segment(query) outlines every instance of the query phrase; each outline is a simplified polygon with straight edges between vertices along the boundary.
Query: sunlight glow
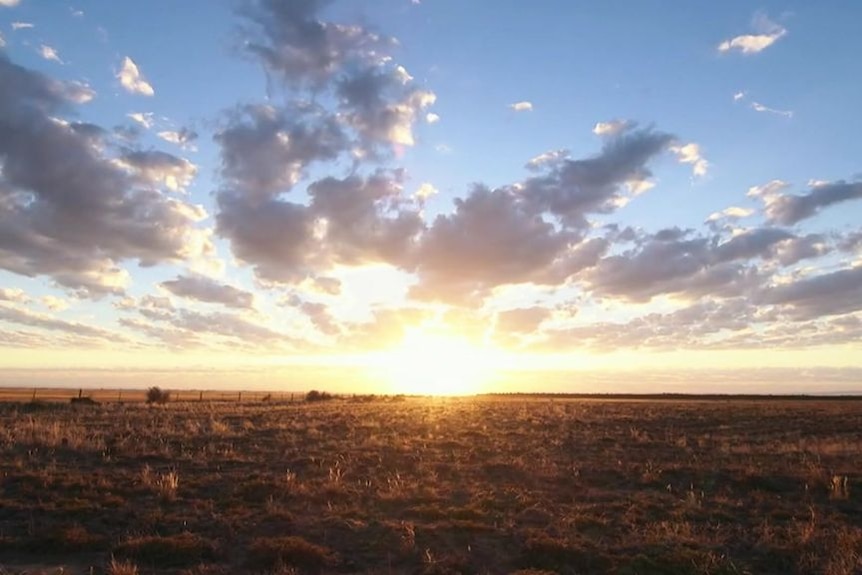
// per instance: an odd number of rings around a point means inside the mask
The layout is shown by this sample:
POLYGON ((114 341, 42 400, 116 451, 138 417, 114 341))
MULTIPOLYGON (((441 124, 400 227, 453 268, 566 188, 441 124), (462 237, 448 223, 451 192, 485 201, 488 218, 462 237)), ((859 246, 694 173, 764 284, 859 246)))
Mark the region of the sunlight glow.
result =
POLYGON ((469 395, 484 392, 499 365, 496 351, 474 344, 465 337, 427 328, 412 328, 407 331, 401 344, 378 357, 379 362, 394 392, 415 395, 469 395))

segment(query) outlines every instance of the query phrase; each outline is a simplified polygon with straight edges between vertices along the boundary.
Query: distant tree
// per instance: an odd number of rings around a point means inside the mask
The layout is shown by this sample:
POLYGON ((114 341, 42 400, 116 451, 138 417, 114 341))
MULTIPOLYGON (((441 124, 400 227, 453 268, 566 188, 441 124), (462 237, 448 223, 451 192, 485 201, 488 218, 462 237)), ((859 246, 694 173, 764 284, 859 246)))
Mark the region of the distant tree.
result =
POLYGON ((151 404, 155 403, 158 404, 164 404, 168 402, 170 398, 170 391, 162 390, 159 386, 155 386, 148 389, 146 395, 146 403, 151 404))
POLYGON ((333 399, 332 395, 326 392, 322 392, 317 390, 311 390, 306 394, 305 401, 310 402, 324 401, 333 399))

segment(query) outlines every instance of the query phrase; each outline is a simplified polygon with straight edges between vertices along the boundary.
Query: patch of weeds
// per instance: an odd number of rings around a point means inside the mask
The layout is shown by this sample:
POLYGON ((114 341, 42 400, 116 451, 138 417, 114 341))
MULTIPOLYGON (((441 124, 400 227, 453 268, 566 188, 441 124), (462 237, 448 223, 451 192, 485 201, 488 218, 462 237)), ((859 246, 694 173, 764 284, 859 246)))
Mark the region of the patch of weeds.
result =
POLYGON ((305 573, 315 574, 319 573, 326 567, 334 565, 336 561, 334 555, 328 548, 311 543, 301 537, 295 536, 285 536, 283 537, 266 537, 258 538, 252 541, 247 551, 246 563, 248 567, 255 569, 266 569, 270 570, 288 567, 294 567, 305 573))
POLYGON ((185 567, 213 559, 217 556, 217 548, 213 542, 196 534, 186 532, 171 536, 146 536, 130 538, 114 548, 114 554, 121 557, 130 558, 155 567, 185 567))

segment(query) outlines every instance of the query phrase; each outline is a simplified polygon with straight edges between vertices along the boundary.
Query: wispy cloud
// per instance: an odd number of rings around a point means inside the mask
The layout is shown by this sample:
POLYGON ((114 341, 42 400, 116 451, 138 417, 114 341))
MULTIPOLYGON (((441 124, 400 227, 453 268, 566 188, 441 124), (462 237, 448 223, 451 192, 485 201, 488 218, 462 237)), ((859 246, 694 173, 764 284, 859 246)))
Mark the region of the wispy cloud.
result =
POLYGON ((755 101, 750 104, 751 108, 757 112, 762 113, 769 113, 786 117, 787 118, 793 118, 794 112, 790 110, 784 110, 772 108, 755 101))
POLYGON ((0 0, 0 6, 5 7, 12 7, 17 6, 20 2, 20 0, 0 0))
POLYGON ((744 91, 739 91, 733 94, 733 100, 734 102, 738 102, 742 100, 746 97, 746 92, 744 91))
POLYGON ((121 69, 116 76, 125 90, 130 93, 146 96, 154 96, 154 90, 150 83, 144 78, 135 62, 130 57, 125 57, 121 69))
POLYGON ((427 113, 425 118, 427 123, 430 124, 434 124, 440 121, 440 117, 437 113, 427 113))
POLYGON ((753 54, 761 52, 772 45, 787 34, 787 29, 772 21, 764 14, 757 14, 754 19, 753 26, 757 34, 749 34, 737 36, 722 42, 718 45, 719 52, 727 53, 734 50, 745 54, 753 54))
POLYGON ((533 106, 532 102, 528 101, 519 101, 509 105, 509 108, 517 112, 528 111, 533 111, 533 106))
POLYGON ((153 122, 153 112, 135 112, 133 113, 128 113, 127 117, 131 119, 146 129, 152 128, 153 122))
POLYGON ((11 29, 14 31, 25 29, 32 29, 35 27, 34 24, 27 22, 16 21, 11 23, 11 29))
POLYGON ((64 64, 63 60, 60 58, 58 53, 56 49, 52 47, 45 44, 42 44, 39 49, 38 52, 42 58, 49 61, 53 61, 60 64, 64 64))

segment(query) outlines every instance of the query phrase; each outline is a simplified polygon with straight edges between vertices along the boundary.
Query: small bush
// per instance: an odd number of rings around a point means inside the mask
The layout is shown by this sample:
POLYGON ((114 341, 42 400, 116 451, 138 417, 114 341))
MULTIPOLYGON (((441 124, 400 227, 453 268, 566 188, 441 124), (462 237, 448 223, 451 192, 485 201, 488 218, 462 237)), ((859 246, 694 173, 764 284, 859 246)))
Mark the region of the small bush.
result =
POLYGON ((216 554, 216 548, 213 542, 195 534, 186 532, 177 535, 169 536, 148 536, 131 538, 120 544, 114 550, 114 554, 124 558, 130 558, 157 567, 165 568, 170 567, 185 567, 195 565, 202 562, 214 559, 216 554))
POLYGON ((107 572, 108 575, 139 575, 138 567, 133 563, 129 561, 119 561, 113 557, 108 565, 107 572))
POLYGON ((159 386, 155 386, 147 389, 146 399, 146 403, 151 404, 155 403, 158 404, 164 404, 168 402, 170 398, 170 391, 162 390, 159 386))
POLYGON ((325 567, 333 565, 334 559, 332 552, 326 548, 309 542, 301 537, 293 536, 269 537, 255 539, 249 547, 246 560, 248 568, 272 570, 285 567, 294 567, 306 573, 320 573, 325 567))
POLYGON ((310 390, 306 395, 305 400, 308 402, 326 401, 334 398, 335 397, 327 392, 323 392, 315 390, 310 390))

